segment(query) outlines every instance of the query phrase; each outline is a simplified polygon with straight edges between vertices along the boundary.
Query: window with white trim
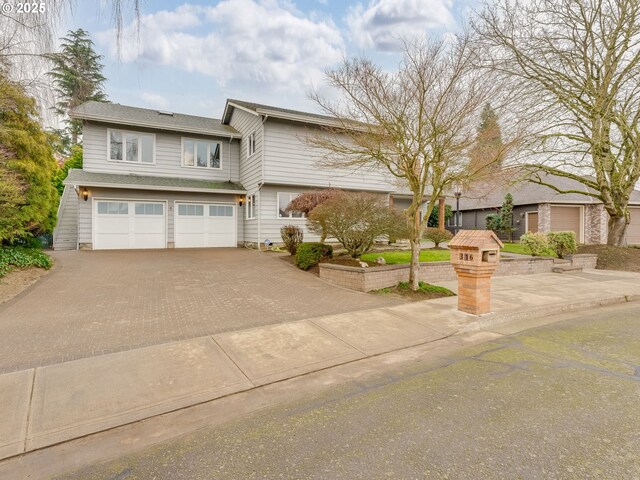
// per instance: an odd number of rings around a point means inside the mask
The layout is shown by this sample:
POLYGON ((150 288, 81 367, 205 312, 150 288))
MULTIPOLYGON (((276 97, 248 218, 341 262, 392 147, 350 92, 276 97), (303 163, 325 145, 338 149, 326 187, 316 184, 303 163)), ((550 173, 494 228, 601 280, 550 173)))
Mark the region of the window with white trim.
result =
POLYGON ((215 142, 183 138, 183 142, 182 165, 187 167, 221 169, 221 143, 215 142))
POLYGON ((164 208, 163 204, 159 203, 135 203, 135 215, 149 215, 160 216, 164 214, 164 208))
POLYGON ((250 195, 247 195, 246 200, 246 219, 256 219, 255 214, 257 210, 257 196, 254 194, 250 195))
POLYGON ((108 201, 98 201, 97 204, 97 213, 103 215, 128 215, 128 202, 108 201))
POLYGON ((204 205, 198 204, 178 204, 178 216, 204 216, 204 205))
POLYGON ((118 130, 109 130, 109 160, 113 161, 122 162, 150 164, 155 163, 155 136, 152 134, 147 134, 118 130))
POLYGON ((304 214, 301 212, 297 212, 293 211, 289 212, 285 212, 286 208, 291 201, 299 195, 299 193, 287 193, 277 192, 278 208, 278 218, 304 218, 304 214))
POLYGON ((247 144, 247 156, 249 157, 251 156, 255 153, 256 149, 256 132, 254 131, 249 134, 247 144))

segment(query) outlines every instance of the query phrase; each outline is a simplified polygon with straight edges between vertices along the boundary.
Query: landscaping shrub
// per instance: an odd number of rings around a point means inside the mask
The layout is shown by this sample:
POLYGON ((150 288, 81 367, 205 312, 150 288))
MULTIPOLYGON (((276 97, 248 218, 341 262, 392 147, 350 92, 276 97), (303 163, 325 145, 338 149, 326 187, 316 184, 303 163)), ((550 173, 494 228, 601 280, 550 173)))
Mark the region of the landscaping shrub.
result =
POLYGON ((0 247, 0 277, 4 276, 14 268, 18 268, 37 267, 47 269, 51 268, 52 262, 50 257, 38 249, 33 249, 17 247, 0 247))
POLYGON ((549 248, 549 244, 546 235, 542 233, 537 233, 527 232, 526 234, 522 235, 520 239, 520 243, 523 247, 530 255, 535 256, 539 256, 544 254, 549 248))
POLYGON ((333 249, 331 245, 325 244, 318 242, 308 242, 306 243, 301 243, 298 247, 296 255, 296 264, 300 269, 307 270, 315 266, 324 258, 331 258, 333 254, 333 249))
POLYGON ((303 242, 303 234, 302 230, 298 227, 293 225, 286 225, 281 228, 281 237, 284 243, 285 248, 291 255, 295 255, 299 244, 303 242))
POLYGON ((562 258, 566 255, 575 253, 577 250, 576 236, 574 231, 559 231, 557 232, 548 232, 547 237, 549 246, 556 254, 558 258, 562 258))
POLYGON ((322 231, 321 224, 327 236, 335 237, 353 258, 357 258, 371 248, 376 238, 382 236, 394 236, 398 239, 402 231, 406 229, 406 221, 403 215, 397 211, 389 207, 387 198, 383 196, 365 192, 339 192, 330 199, 319 205, 310 212, 307 225, 312 232, 322 231))
POLYGON ((437 228, 427 227, 424 234, 424 238, 434 242, 436 248, 438 248, 440 243, 449 241, 453 238, 453 234, 447 230, 437 228))

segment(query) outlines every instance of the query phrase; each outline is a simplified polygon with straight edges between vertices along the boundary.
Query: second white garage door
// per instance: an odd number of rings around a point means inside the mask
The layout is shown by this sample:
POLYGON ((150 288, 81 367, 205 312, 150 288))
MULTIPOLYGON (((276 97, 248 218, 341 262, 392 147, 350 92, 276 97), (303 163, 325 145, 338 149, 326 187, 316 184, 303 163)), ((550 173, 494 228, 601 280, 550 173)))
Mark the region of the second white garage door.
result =
POLYGON ((174 235, 176 248, 221 247, 236 247, 236 225, 235 206, 226 204, 192 203, 176 203, 175 210, 174 235))

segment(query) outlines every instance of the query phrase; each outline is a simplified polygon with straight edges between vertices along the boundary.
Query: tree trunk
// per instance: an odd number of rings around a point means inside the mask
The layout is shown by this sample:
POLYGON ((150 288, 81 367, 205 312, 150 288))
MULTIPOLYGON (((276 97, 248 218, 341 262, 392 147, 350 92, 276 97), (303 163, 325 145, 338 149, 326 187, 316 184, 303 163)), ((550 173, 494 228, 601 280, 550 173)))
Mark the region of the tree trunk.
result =
POLYGON ((625 236, 627 227, 627 218, 623 215, 610 215, 608 225, 608 231, 607 244, 614 246, 626 246, 626 240, 625 236))
POLYGON ((439 198, 438 213, 438 227, 441 231, 445 229, 445 212, 446 214, 445 205, 445 200, 444 196, 439 198))
POLYGON ((411 250, 411 256, 409 276, 409 280, 410 288, 415 291, 419 288, 419 283, 420 263, 419 259, 421 244, 421 231, 419 206, 412 205, 408 210, 411 216, 410 228, 409 231, 411 250))
POLYGON ((419 280, 420 264, 419 260, 420 250, 421 244, 419 236, 418 238, 410 238, 411 250, 411 260, 410 265, 409 280, 410 288, 415 291, 419 288, 419 280))

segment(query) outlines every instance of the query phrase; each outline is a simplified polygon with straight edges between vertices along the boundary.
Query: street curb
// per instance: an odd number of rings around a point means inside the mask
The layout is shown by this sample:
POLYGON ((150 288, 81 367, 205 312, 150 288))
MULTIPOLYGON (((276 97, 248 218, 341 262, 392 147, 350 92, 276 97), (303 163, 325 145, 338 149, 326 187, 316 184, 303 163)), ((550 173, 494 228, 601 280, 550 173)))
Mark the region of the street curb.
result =
POLYGON ((518 309, 508 312, 497 314, 490 314, 479 317, 476 321, 470 323, 458 331, 457 334, 473 332, 487 329, 516 320, 526 320, 564 313, 586 310, 597 307, 609 305, 640 301, 640 295, 635 294, 633 295, 622 295, 594 300, 583 301, 571 303, 562 303, 549 305, 532 309, 518 309))

